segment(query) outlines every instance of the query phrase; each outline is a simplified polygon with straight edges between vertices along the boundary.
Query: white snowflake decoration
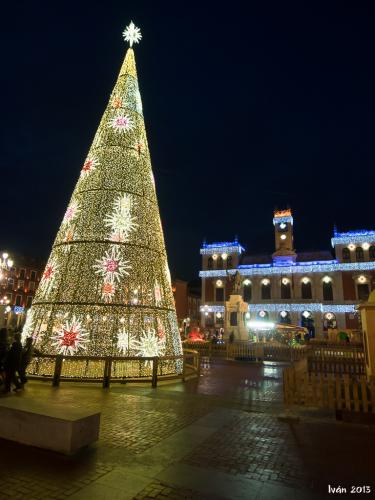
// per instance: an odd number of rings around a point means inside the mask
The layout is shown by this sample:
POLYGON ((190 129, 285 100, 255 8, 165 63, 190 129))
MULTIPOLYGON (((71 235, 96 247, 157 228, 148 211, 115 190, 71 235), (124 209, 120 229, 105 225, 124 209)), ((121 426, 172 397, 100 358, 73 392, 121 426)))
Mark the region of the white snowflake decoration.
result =
POLYGON ((93 157, 87 157, 82 168, 80 176, 84 178, 86 177, 96 169, 96 167, 100 165, 100 164, 97 158, 93 157))
POLYGON ((121 132, 128 131, 134 128, 134 124, 131 118, 127 115, 117 115, 110 120, 109 125, 112 128, 117 132, 121 132))
POLYGON ((130 23, 123 32, 123 36, 125 40, 125 41, 129 42, 130 47, 132 47, 133 43, 139 43, 139 42, 142 38, 142 36, 139 28, 135 26, 133 22, 131 21, 130 23))
POLYGON ((58 268, 59 267, 57 262, 55 258, 51 258, 51 259, 47 264, 40 281, 40 287, 44 292, 46 295, 53 287, 56 279, 58 268))
POLYGON ((123 329, 118 332, 117 337, 117 345, 118 349, 121 353, 125 355, 128 354, 129 350, 133 349, 135 339, 132 335, 128 333, 125 329, 123 329))
POLYGON ((123 242, 128 241, 130 233, 135 230, 138 225, 135 222, 135 217, 130 214, 134 205, 131 195, 125 194, 122 196, 117 197, 113 205, 113 209, 112 214, 106 217, 105 221, 105 226, 111 228, 110 240, 118 242, 123 242))
POLYGON ((55 336, 50 339, 54 341, 52 345, 57 347, 58 353, 65 355, 71 355, 75 354, 78 350, 82 349, 83 350, 87 348, 85 344, 89 341, 88 337, 88 333, 84 330, 80 321, 79 322, 74 315, 71 321, 66 321, 65 324, 60 327, 55 336))
POLYGON ((119 282, 122 277, 130 274, 125 270, 131 268, 131 266, 128 266, 128 261, 122 260, 120 255, 117 246, 112 246, 110 250, 106 251, 105 255, 100 259, 96 259, 96 264, 92 267, 97 270, 95 272, 103 277, 106 282, 114 283, 115 281, 119 282))
MULTIPOLYGON (((162 356, 165 351, 165 342, 161 340, 155 331, 155 329, 148 329, 147 331, 143 331, 139 339, 132 342, 133 347, 137 352, 136 356, 143 357, 149 357, 162 356)), ((149 365, 153 362, 149 361, 146 361, 146 365, 149 365)))
POLYGON ((73 201, 68 207, 65 213, 63 220, 63 224, 70 223, 77 215, 80 210, 79 204, 75 201, 73 201))

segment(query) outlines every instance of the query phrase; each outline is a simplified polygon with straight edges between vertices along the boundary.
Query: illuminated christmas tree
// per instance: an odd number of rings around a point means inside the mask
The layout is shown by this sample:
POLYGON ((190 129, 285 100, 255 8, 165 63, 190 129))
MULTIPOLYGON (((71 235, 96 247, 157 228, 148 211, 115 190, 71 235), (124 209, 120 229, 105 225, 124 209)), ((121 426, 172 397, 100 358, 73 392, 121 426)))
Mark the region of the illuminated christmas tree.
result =
MULTIPOLYGON (((142 37, 132 22, 124 32, 124 37, 130 44, 117 81, 87 157, 82 166, 79 178, 64 216, 23 331, 23 338, 32 334, 37 349, 44 353, 71 355, 152 356, 180 355, 182 351, 176 316, 164 241, 147 141, 132 44, 142 37)), ((179 371, 181 363, 169 363, 169 371, 179 371)))

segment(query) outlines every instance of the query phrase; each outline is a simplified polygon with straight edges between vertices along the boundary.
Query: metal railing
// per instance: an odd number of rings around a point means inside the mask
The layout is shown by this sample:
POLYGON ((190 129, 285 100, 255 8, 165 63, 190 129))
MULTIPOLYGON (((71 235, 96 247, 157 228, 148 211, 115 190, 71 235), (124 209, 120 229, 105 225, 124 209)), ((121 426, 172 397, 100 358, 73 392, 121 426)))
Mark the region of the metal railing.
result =
POLYGON ((151 382, 152 387, 157 387, 158 380, 182 379, 184 381, 188 378, 200 376, 200 354, 197 350, 184 349, 183 354, 178 356, 150 357, 134 357, 84 356, 71 356, 40 354, 35 356, 28 368, 29 378, 52 380, 53 387, 58 387, 61 381, 74 381, 97 382, 101 380, 103 388, 109 388, 112 382, 124 383, 131 382, 151 382))
POLYGON ((308 345, 299 346, 293 347, 285 345, 280 345, 268 343, 243 341, 230 342, 217 344, 206 341, 199 342, 183 343, 187 347, 193 347, 203 356, 211 358, 219 357, 229 359, 244 359, 262 361, 294 361, 306 357, 310 349, 308 345))

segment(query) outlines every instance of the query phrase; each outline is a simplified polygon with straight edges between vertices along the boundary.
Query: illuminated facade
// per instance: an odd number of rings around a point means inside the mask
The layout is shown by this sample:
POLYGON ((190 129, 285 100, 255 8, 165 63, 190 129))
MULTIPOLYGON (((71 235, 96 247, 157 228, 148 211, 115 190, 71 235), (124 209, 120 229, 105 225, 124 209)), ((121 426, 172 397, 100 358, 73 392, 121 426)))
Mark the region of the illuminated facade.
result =
POLYGON ((249 311, 252 319, 267 319, 279 323, 299 324, 307 327, 312 335, 321 334, 329 328, 348 329, 359 329, 356 307, 359 302, 366 300, 370 292, 375 286, 375 231, 352 231, 344 233, 335 232, 331 241, 335 258, 329 251, 311 252, 296 252, 293 242, 293 218, 291 210, 275 211, 273 220, 275 239, 275 252, 271 255, 248 255, 238 241, 206 244, 201 248, 202 262, 202 293, 201 322, 203 327, 220 327, 223 323, 224 302, 229 299, 233 285, 233 277, 237 270, 242 278, 242 297, 249 305, 249 311))
POLYGON ((2 316, 0 319, 0 326, 16 327, 24 321, 25 313, 31 306, 37 288, 39 284, 43 269, 45 264, 39 259, 15 254, 11 252, 12 261, 12 265, 0 270, 0 305, 4 305, 0 309, 2 316))

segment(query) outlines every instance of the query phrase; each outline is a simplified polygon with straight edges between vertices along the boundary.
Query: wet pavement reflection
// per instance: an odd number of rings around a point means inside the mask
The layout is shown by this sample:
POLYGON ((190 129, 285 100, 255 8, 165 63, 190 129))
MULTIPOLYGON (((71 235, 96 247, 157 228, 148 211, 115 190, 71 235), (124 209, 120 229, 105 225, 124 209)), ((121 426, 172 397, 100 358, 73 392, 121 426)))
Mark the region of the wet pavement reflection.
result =
POLYGON ((220 397, 233 402, 235 405, 241 403, 250 409, 250 406, 259 403, 265 404, 266 403, 273 404, 276 411, 282 404, 283 399, 282 384, 282 370, 287 364, 270 362, 262 364, 260 363, 253 363, 203 357, 201 361, 201 374, 199 380, 195 379, 189 380, 184 385, 164 386, 162 390, 177 391, 192 394, 220 397))

